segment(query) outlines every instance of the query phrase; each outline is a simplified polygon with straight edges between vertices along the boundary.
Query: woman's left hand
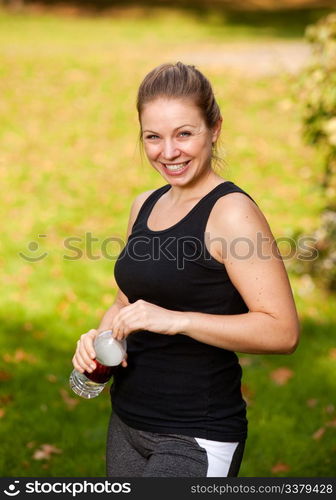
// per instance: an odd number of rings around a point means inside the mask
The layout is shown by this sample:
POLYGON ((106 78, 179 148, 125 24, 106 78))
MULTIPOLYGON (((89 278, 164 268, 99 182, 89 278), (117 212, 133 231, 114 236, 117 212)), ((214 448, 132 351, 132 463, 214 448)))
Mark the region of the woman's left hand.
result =
POLYGON ((168 310, 140 299, 133 303, 122 308, 114 318, 111 327, 113 333, 113 337, 119 340, 125 339, 131 333, 141 330, 145 330, 168 335, 174 335, 182 330, 183 318, 183 312, 168 310))

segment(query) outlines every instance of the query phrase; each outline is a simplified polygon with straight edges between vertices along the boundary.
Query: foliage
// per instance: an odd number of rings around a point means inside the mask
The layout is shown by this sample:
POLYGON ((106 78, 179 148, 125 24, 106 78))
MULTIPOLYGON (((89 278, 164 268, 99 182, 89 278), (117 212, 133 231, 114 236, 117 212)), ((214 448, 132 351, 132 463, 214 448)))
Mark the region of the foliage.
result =
POLYGON ((300 250, 300 257, 292 261, 289 267, 292 272, 306 277, 311 276, 322 286, 331 291, 336 291, 336 213, 334 210, 326 209, 322 211, 320 226, 308 235, 301 232, 297 231, 294 237, 296 244, 300 241, 302 242, 301 238, 305 238, 305 243, 300 250))
POLYGON ((313 246, 318 258, 309 258, 297 261, 292 266, 292 270, 301 273, 306 273, 314 275, 330 290, 336 290, 336 139, 336 12, 323 18, 314 25, 309 26, 306 30, 306 37, 312 46, 313 62, 303 73, 300 99, 301 98, 303 105, 303 134, 307 143, 320 148, 325 164, 324 176, 322 184, 326 207, 322 213, 321 224, 310 237, 314 240, 313 246))
POLYGON ((312 46, 314 62, 305 72, 303 76, 303 84, 301 96, 304 106, 304 114, 303 118, 304 132, 304 137, 309 144, 315 145, 323 147, 326 160, 326 169, 324 181, 324 186, 328 186, 332 180, 332 175, 335 174, 336 160, 336 12, 323 18, 317 23, 308 27, 306 31, 306 37, 312 46))

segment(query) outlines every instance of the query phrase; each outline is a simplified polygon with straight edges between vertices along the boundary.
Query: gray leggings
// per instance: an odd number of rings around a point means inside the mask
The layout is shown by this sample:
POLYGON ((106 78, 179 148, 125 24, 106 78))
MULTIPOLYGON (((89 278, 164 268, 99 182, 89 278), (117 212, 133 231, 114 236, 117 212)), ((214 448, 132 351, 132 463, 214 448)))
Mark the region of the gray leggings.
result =
MULTIPOLYGON (((209 457, 206 449, 200 446, 194 437, 176 434, 156 433, 134 429, 126 424, 112 411, 108 429, 106 456, 107 477, 208 477, 209 468, 209 457)), ((246 441, 241 441, 229 457, 229 468, 225 476, 234 477, 238 475, 246 441)))

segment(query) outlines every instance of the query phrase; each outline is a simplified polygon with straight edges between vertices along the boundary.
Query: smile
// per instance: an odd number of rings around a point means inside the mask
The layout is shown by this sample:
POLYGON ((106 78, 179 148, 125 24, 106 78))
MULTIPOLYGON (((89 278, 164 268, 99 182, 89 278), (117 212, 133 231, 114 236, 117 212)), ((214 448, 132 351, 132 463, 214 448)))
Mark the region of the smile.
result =
POLYGON ((182 163, 176 164, 169 164, 163 163, 164 167, 170 172, 180 172, 184 170, 191 160, 189 160, 187 161, 182 163))

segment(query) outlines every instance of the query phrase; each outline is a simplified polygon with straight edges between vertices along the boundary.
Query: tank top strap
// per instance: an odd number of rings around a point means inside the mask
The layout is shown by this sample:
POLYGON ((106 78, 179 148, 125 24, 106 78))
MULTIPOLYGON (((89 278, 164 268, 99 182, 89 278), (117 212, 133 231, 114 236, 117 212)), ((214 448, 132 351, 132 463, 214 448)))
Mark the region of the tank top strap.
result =
POLYGON ((211 211, 218 199, 228 194, 235 192, 239 192, 244 194, 247 196, 257 205, 254 199, 245 191, 231 181, 226 181, 218 185, 199 201, 191 212, 187 222, 190 233, 196 236, 202 240, 211 211))
POLYGON ((133 228, 140 226, 146 228, 147 220, 152 209, 157 200, 167 191, 172 187, 168 184, 161 187, 154 191, 150 194, 142 205, 137 216, 135 221, 133 225, 133 228))
MULTIPOLYGON (((221 197, 234 192, 240 192, 246 195, 256 204, 252 197, 238 186, 230 181, 225 181, 214 188, 196 203, 189 213, 178 222, 166 230, 155 232, 158 234, 164 232, 180 233, 186 231, 186 224, 188 233, 201 238, 204 233, 209 216, 212 209, 217 200, 221 197)), ((137 217, 133 225, 132 231, 136 229, 146 233, 148 232, 147 221, 154 205, 161 196, 171 188, 170 183, 159 188, 150 194, 141 207, 137 217)))

